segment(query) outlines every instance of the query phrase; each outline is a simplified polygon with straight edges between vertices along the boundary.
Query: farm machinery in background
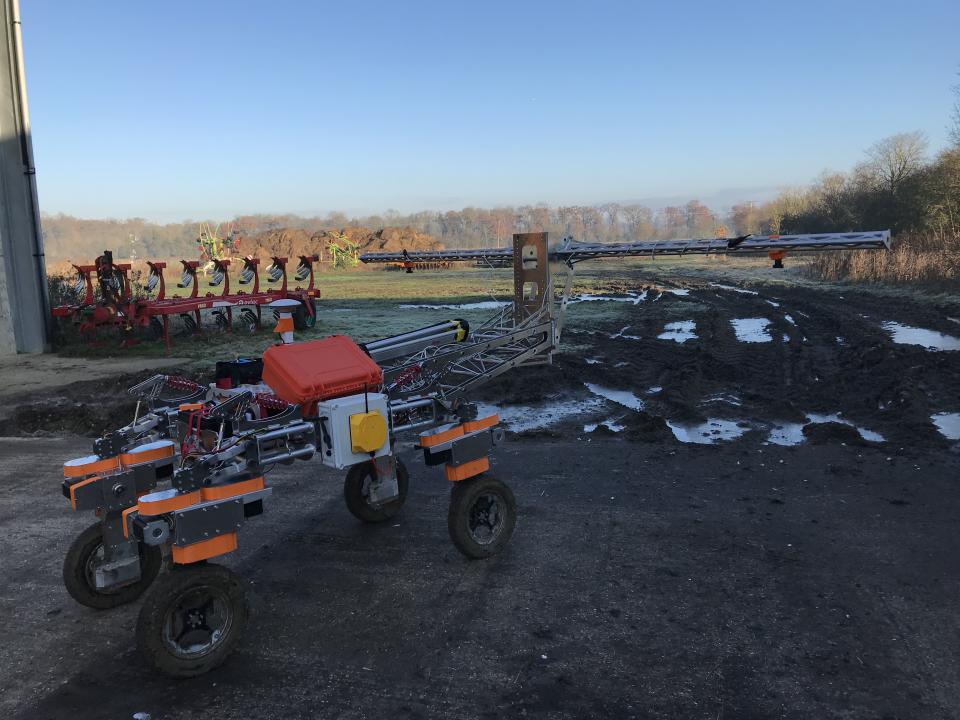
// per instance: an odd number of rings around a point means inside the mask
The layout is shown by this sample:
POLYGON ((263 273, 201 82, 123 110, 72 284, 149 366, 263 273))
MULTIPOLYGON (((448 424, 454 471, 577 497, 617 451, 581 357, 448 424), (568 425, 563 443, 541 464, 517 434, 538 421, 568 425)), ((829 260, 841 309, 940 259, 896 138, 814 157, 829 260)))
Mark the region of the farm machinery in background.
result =
POLYGON ((575 265, 583 260, 656 254, 717 253, 739 254, 792 252, 889 247, 889 232, 613 244, 565 243, 550 249, 545 232, 514 235, 512 249, 366 254, 363 262, 512 261, 514 302, 474 328, 457 318, 361 345, 343 336, 293 343, 295 298, 273 300, 281 343, 268 348, 262 357, 218 363, 215 377, 207 384, 159 374, 129 389, 138 400, 132 422, 95 440, 92 454, 64 463, 62 491, 75 511, 94 511, 98 519, 74 540, 64 559, 63 578, 70 596, 86 606, 107 610, 145 596, 135 630, 140 653, 158 670, 178 678, 202 674, 223 662, 239 641, 249 619, 244 584, 228 568, 208 561, 238 549, 238 536, 247 521, 261 514, 273 491, 264 478, 273 468, 315 458, 328 468, 346 471, 342 492, 348 510, 362 522, 383 522, 397 515, 407 496, 410 477, 400 458, 402 441, 411 442, 429 466, 440 466, 452 487, 446 525, 454 546, 469 558, 485 558, 500 552, 510 541, 516 518, 516 504, 509 486, 489 474, 489 455, 504 436, 497 415, 481 417, 468 395, 497 376, 524 365, 549 363, 558 344, 575 265), (558 307, 551 275, 551 259, 565 263, 570 272, 558 307))
POLYGON ((327 250, 330 256, 330 260, 331 266, 335 269, 343 269, 355 267, 359 264, 358 256, 359 254, 359 244, 349 240, 342 231, 337 237, 328 241, 327 246, 327 250))
POLYGON ((217 328, 227 332, 232 331, 235 320, 251 332, 262 326, 262 307, 281 299, 294 299, 300 303, 293 321, 301 329, 313 327, 316 321, 315 299, 321 295, 315 281, 316 254, 299 256, 292 283, 288 275, 288 257, 273 257, 266 271, 266 287, 261 287, 260 258, 255 257, 210 259, 206 283, 212 290, 200 295, 200 282, 204 275, 197 260, 180 260, 181 274, 176 287, 185 294, 168 293, 165 275, 168 263, 161 261, 147 261, 148 273, 144 284, 135 283, 131 263, 115 263, 111 251, 106 251, 91 265, 73 265, 77 274, 73 288, 78 302, 53 307, 52 316, 74 321, 85 340, 95 344, 101 331, 110 328, 119 329, 124 336, 123 346, 136 343, 140 334, 163 340, 169 351, 171 339, 170 319, 175 316, 180 318, 187 333, 198 333, 203 326, 203 311, 209 311, 217 328), (237 268, 236 285, 248 288, 244 290, 231 286, 231 271, 237 268))

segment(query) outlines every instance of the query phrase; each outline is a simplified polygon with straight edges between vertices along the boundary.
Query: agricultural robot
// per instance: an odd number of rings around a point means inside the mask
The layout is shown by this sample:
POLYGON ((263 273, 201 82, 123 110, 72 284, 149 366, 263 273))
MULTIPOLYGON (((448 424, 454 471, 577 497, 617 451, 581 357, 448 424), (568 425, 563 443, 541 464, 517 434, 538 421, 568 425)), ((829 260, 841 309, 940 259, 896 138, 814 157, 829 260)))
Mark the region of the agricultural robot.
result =
POLYGON ((394 517, 405 503, 410 477, 399 456, 406 443, 423 454, 426 465, 440 467, 452 486, 447 521, 452 544, 468 558, 483 559, 499 552, 509 543, 516 519, 516 503, 508 484, 490 474, 490 454, 504 437, 497 414, 480 417, 469 393, 496 377, 524 364, 549 363, 558 344, 576 263, 593 258, 659 255, 768 253, 779 262, 787 252, 889 247, 889 231, 845 234, 774 236, 623 244, 563 243, 550 249, 546 233, 515 234, 512 249, 366 254, 360 260, 370 263, 480 261, 496 266, 513 263, 514 302, 478 326, 454 319, 360 345, 343 335, 293 343, 295 298, 273 301, 281 343, 269 347, 260 358, 219 363, 213 383, 201 384, 177 376, 157 375, 129 389, 138 401, 132 422, 95 440, 92 454, 64 463, 62 491, 75 511, 93 511, 98 519, 74 540, 64 560, 63 576, 69 594, 83 605, 106 610, 145 596, 136 627, 136 642, 142 654, 159 671, 178 677, 199 675, 222 663, 236 646, 248 622, 244 585, 232 571, 211 561, 237 549, 244 524, 262 513, 272 493, 265 476, 275 467, 313 459, 344 474, 343 493, 347 508, 360 522, 379 523, 394 517), (564 263, 569 270, 558 308, 550 271, 551 260, 564 263))

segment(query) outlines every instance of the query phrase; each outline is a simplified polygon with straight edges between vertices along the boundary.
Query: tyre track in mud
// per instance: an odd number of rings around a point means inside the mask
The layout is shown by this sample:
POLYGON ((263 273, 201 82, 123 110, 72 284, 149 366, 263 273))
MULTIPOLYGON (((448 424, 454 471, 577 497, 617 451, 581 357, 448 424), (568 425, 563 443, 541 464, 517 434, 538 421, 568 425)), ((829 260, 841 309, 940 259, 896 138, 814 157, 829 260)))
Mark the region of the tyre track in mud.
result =
MULTIPOLYGON (((498 379, 480 393, 485 402, 535 405, 549 395, 561 398, 584 396, 584 382, 630 392, 644 400, 646 415, 676 422, 699 423, 715 417, 753 423, 760 429, 783 423, 806 423, 809 412, 828 416, 839 412, 845 420, 882 434, 890 443, 943 447, 949 444, 929 419, 935 412, 960 410, 960 352, 933 352, 919 346, 896 344, 881 323, 889 319, 957 335, 943 312, 921 303, 912 303, 850 290, 842 294, 779 285, 769 294, 763 286, 750 292, 673 279, 687 294, 661 293, 646 283, 618 286, 622 292, 637 293, 647 290, 647 298, 635 304, 617 303, 621 312, 592 321, 589 315, 572 312, 553 368, 524 368, 498 379), (739 341, 730 320, 740 318, 766 318, 769 342, 739 341), (668 323, 693 320, 697 337, 681 343, 657 338, 668 323), (650 387, 663 388, 651 396, 650 387)), ((583 422, 603 419, 601 410, 529 434, 560 435, 578 431, 583 422)), ((850 441, 850 431, 835 425, 824 437, 850 441)), ((660 432, 647 439, 671 441, 660 432)), ((626 412, 627 425, 634 416, 626 412)))

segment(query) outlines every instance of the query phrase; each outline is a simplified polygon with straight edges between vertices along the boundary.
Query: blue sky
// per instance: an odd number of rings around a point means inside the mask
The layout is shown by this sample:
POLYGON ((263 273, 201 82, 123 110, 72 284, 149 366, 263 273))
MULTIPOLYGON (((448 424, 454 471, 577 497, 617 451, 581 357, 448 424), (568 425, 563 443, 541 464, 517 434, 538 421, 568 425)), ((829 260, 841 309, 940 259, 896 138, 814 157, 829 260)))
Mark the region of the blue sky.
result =
POLYGON ((896 2, 582 2, 269 2, 135 2, 28 0, 22 3, 23 34, 42 210, 94 217, 140 216, 160 220, 228 216, 248 212, 405 211, 530 203, 581 204, 654 198, 753 199, 778 187, 807 183, 825 169, 849 169, 875 140, 900 131, 923 130, 935 151, 944 145, 960 56, 960 1, 896 2))

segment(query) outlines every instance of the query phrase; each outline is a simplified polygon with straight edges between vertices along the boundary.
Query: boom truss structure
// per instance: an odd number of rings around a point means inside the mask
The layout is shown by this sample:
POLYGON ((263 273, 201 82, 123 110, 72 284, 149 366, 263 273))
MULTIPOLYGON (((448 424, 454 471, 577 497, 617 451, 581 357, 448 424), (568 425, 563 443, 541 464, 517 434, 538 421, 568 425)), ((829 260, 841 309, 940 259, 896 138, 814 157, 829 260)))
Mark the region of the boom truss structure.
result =
MULTIPOLYGON (((549 250, 550 260, 573 264, 584 260, 617 257, 644 257, 696 255, 746 255, 852 249, 890 249, 890 230, 862 232, 782 235, 749 235, 731 238, 681 239, 652 242, 599 243, 577 242, 567 239, 549 250)), ((359 259, 365 263, 403 263, 472 261, 497 265, 507 265, 512 263, 514 252, 512 247, 418 252, 386 253, 364 253, 359 259)))

